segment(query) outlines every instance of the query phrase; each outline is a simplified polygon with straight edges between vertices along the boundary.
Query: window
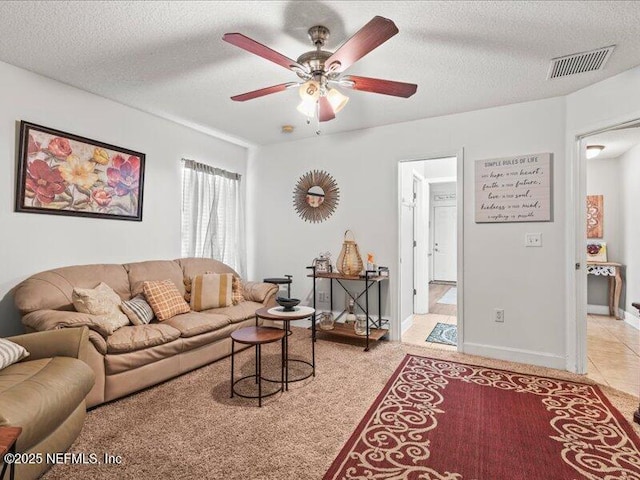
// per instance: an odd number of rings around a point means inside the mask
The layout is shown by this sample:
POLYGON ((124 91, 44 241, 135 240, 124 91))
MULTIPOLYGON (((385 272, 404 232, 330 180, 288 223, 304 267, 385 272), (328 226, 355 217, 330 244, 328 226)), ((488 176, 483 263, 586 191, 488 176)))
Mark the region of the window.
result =
POLYGON ((206 257, 218 260, 228 265, 244 277, 245 271, 244 211, 240 190, 241 175, 229 172, 190 160, 183 160, 182 181, 182 257, 206 257))

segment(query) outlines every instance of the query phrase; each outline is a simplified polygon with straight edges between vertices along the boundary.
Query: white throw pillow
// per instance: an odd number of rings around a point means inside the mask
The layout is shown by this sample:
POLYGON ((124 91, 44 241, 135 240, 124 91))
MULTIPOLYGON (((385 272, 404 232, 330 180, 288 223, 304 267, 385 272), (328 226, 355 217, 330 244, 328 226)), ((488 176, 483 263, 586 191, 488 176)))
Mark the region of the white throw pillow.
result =
POLYGON ((96 288, 92 289, 74 288, 72 294, 72 301, 75 308, 78 312, 101 316, 109 325, 112 331, 124 326, 129 325, 129 318, 121 311, 120 306, 122 302, 118 294, 110 287, 102 281, 96 288))
POLYGON ((27 357, 29 354, 24 347, 5 339, 0 338, 0 370, 1 370, 27 357))

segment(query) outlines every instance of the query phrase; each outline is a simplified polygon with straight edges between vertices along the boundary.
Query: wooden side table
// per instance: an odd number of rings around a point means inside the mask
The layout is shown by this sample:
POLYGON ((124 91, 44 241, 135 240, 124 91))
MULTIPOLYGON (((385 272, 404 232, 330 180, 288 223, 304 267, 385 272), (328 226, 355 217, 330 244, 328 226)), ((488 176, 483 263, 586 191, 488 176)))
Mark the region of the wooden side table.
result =
MULTIPOLYGON (((268 327, 251 326, 239 329, 231 333, 232 344, 231 353, 231 398, 233 398, 234 394, 244 398, 258 398, 258 406, 262 407, 262 399, 283 391, 285 378, 284 374, 285 368, 284 345, 286 337, 286 333, 280 329, 268 327), (281 341, 281 373, 280 388, 270 393, 262 395, 262 376, 261 345, 271 343, 281 341), (255 346, 256 356, 255 374, 242 377, 238 380, 234 380, 235 342, 243 344, 255 346), (254 378, 258 386, 258 395, 247 395, 238 393, 235 389, 235 385, 239 382, 248 378, 254 378)), ((267 381, 271 380, 263 379, 267 381)))
POLYGON ((0 427, 0 457, 3 463, 2 469, 0 475, 0 479, 3 480, 8 466, 9 468, 10 476, 10 480, 14 480, 15 472, 15 463, 8 464, 4 462, 4 456, 8 453, 16 454, 16 443, 18 438, 22 431, 22 427, 0 427))
POLYGON ((621 264, 613 262, 587 262, 587 273, 592 275, 601 276, 607 276, 609 280, 609 313, 617 319, 621 319, 619 312, 619 304, 623 282, 621 271, 623 266, 621 264))

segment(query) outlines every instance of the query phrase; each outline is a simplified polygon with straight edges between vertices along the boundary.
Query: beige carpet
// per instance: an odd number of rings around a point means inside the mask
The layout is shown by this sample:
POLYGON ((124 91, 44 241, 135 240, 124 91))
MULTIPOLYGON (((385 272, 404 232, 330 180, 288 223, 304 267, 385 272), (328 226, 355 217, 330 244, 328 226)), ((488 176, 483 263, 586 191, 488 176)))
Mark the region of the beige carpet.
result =
MULTIPOLYGON (((258 409, 255 401, 229 397, 230 359, 225 359, 142 392, 89 411, 83 431, 72 447, 71 452, 122 455, 123 465, 57 465, 45 475, 46 479, 233 479, 320 479, 403 357, 408 353, 591 383, 586 377, 545 369, 396 343, 383 342, 366 353, 357 346, 318 340, 317 345, 317 377, 291 385, 289 392, 272 396, 258 409)), ((637 398, 603 386, 603 391, 628 420, 638 406, 637 398)), ((290 343, 293 354, 309 352, 309 331, 296 328, 290 343)), ((253 368, 254 351, 244 351, 236 358, 245 375, 253 368)), ((278 367, 279 351, 273 346, 263 351, 264 363, 278 367)))

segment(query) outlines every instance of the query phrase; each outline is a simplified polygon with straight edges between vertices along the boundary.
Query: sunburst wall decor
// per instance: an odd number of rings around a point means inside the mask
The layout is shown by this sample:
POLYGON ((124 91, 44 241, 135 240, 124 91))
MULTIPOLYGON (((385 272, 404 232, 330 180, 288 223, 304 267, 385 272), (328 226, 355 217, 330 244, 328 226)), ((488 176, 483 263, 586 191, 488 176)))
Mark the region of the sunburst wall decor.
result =
POLYGON ((339 200, 339 189, 335 180, 330 174, 325 171, 317 170, 306 172, 298 181, 293 192, 293 199, 294 207, 299 216, 306 221, 314 223, 322 222, 332 215, 336 208, 339 200))

